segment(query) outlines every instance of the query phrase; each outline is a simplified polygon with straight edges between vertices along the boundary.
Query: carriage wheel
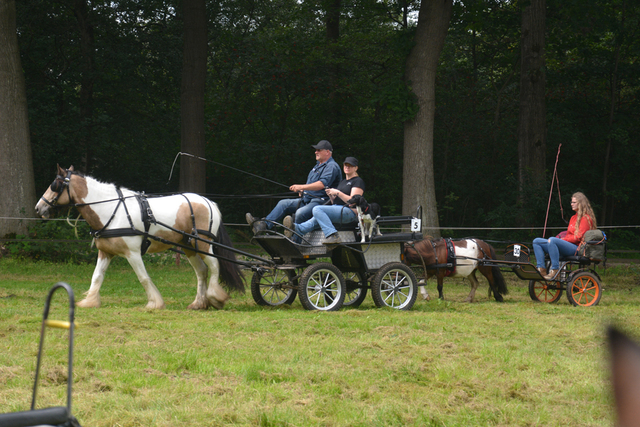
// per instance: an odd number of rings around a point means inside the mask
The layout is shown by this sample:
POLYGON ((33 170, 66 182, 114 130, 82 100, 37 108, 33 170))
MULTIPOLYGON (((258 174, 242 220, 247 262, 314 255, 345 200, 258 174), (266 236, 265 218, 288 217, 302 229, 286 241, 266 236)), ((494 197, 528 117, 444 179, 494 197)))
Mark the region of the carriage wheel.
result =
POLYGON ((285 304, 289 305, 294 302, 297 294, 298 281, 293 279, 296 273, 292 270, 269 269, 261 273, 258 271, 254 273, 251 283, 251 292, 254 300, 258 305, 267 306, 280 306, 285 304))
POLYGON ((300 279, 299 290, 299 298, 301 303, 305 309, 310 310, 335 311, 341 308, 345 299, 346 289, 345 281, 344 277, 337 267, 330 263, 315 263, 305 269, 300 279))
POLYGON ((536 280, 529 280, 529 295, 533 301, 547 303, 555 303, 562 297, 562 288, 558 282, 551 282, 536 280))
POLYGON ((598 278, 593 273, 587 272, 581 272, 572 277, 567 284, 567 297, 570 303, 575 306, 583 306, 587 307, 596 305, 599 303, 602 293, 600 282, 598 278))
POLYGON ((376 275, 373 281, 371 291, 374 302, 377 307, 390 307, 403 310, 410 310, 416 301, 418 291, 417 278, 411 269, 404 264, 396 262, 383 265, 376 275))
POLYGON ((366 281, 363 279, 363 275, 360 273, 352 272, 346 274, 346 295, 343 305, 356 308, 360 306, 365 299, 367 295, 366 281))

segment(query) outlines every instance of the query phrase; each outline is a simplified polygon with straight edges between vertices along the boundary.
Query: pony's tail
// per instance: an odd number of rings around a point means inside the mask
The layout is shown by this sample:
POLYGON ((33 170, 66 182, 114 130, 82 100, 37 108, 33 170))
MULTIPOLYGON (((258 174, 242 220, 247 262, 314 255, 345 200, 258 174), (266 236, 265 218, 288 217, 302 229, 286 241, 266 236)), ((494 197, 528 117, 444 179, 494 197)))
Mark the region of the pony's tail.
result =
MULTIPOLYGON (((494 279, 494 284, 497 288, 501 296, 502 295, 507 295, 508 291, 505 279, 499 267, 493 266, 495 267, 491 267, 492 271, 492 275, 494 279)), ((495 249, 490 244, 489 246, 492 259, 497 260, 495 249)))
POLYGON ((230 290, 236 290, 243 293, 245 292, 245 283, 241 273, 239 264, 235 263, 236 257, 235 253, 225 248, 228 247, 233 247, 231 240, 221 220, 217 235, 217 242, 224 246, 218 246, 214 245, 213 250, 214 254, 217 255, 220 268, 220 274, 223 281, 230 290))

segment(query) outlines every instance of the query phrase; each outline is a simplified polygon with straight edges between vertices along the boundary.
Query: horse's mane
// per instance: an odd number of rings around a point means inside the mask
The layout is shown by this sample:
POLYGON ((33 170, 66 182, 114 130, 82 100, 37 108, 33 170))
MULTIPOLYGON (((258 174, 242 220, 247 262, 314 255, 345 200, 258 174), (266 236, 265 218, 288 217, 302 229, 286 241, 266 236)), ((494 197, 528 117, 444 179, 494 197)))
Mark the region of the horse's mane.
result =
POLYGON ((132 190, 128 188, 120 186, 114 183, 104 182, 93 177, 88 175, 78 174, 88 181, 90 180, 97 184, 100 190, 105 191, 114 191, 118 187, 124 193, 140 194, 140 192, 132 190))

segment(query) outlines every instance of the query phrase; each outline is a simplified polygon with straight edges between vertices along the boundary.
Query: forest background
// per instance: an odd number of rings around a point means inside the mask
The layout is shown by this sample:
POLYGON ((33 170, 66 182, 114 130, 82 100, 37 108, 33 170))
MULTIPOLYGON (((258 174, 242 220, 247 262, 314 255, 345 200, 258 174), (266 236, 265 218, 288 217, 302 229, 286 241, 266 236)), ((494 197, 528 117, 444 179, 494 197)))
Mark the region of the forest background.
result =
MULTIPOLYGON (((552 187, 554 191, 548 225, 563 227, 571 214, 568 202, 573 191, 585 191, 595 208, 600 225, 613 226, 617 243, 637 244, 639 205, 640 183, 635 172, 640 161, 640 104, 637 99, 640 87, 640 3, 628 0, 546 0, 545 62, 546 92, 546 172, 544 188, 518 186, 518 116, 520 108, 520 64, 521 16, 525 1, 472 0, 455 3, 437 72, 433 162, 438 218, 442 229, 487 227, 495 230, 470 232, 476 235, 513 238, 513 232, 496 230, 503 227, 542 227, 552 187), (560 143, 557 173, 559 185, 551 185, 560 143), (564 212, 558 202, 558 188, 562 195, 564 212)), ((207 176, 206 194, 220 205, 225 223, 242 223, 246 211, 265 216, 277 200, 262 196, 286 193, 289 185, 303 182, 314 161, 312 145, 321 139, 331 140, 338 163, 348 155, 360 159, 360 174, 367 183, 367 199, 381 203, 385 215, 401 214, 403 167, 403 124, 415 115, 418 107, 403 69, 411 47, 420 1, 338 0, 340 18, 339 39, 326 37, 325 2, 225 0, 206 3, 208 46, 205 104, 207 176), (249 171, 282 186, 233 170, 249 171)), ((56 163, 80 170, 102 180, 152 194, 178 191, 178 162, 169 181, 176 154, 181 150, 180 119, 183 25, 178 2, 161 0, 85 1, 53 1, 23 0, 16 2, 17 31, 26 85, 36 193, 42 194, 54 177, 56 163)), ((446 235, 470 235, 468 231, 449 230, 446 235)))

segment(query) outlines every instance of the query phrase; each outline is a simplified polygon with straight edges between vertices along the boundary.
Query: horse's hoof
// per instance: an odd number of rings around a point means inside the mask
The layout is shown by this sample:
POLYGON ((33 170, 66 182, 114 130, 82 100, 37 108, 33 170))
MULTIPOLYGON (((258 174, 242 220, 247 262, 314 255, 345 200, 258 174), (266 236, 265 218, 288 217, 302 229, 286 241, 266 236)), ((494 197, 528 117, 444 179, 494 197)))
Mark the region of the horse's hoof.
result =
POLYGON ((159 304, 152 302, 148 302, 148 304, 144 307, 147 309, 153 310, 158 309, 163 309, 165 308, 165 304, 163 302, 159 304))
POLYGON ((92 300, 84 299, 76 303, 76 306, 82 308, 96 308, 100 307, 100 301, 98 300, 92 300))
POLYGON ((208 298, 210 299, 208 300, 210 305, 211 306, 218 310, 222 310, 224 308, 225 302, 219 301, 212 298, 208 298))
POLYGON ((422 297, 422 299, 426 301, 430 301, 431 299, 430 295, 427 294, 423 294, 422 297))
POLYGON ((194 310, 205 310, 209 307, 207 306, 209 305, 198 302, 192 302, 187 308, 187 309, 194 310))

